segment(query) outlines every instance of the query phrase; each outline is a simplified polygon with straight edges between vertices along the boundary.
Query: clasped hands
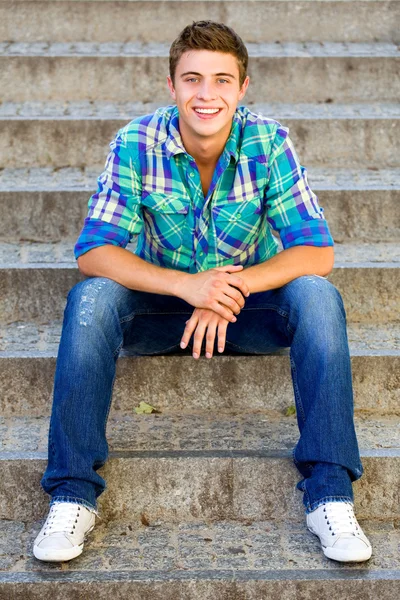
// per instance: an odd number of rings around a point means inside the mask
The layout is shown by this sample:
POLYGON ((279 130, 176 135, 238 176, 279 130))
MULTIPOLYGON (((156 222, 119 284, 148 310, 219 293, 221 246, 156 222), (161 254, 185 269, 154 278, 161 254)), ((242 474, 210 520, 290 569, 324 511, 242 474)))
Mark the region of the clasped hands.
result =
POLYGON ((236 316, 244 306, 245 300, 250 294, 247 284, 236 274, 244 269, 242 265, 229 265, 189 275, 183 291, 179 295, 196 308, 187 323, 180 344, 182 349, 186 347, 193 334, 193 356, 196 360, 200 357, 203 339, 206 339, 205 357, 212 358, 216 336, 218 340, 218 352, 223 352, 225 348, 227 324, 236 322, 236 316))

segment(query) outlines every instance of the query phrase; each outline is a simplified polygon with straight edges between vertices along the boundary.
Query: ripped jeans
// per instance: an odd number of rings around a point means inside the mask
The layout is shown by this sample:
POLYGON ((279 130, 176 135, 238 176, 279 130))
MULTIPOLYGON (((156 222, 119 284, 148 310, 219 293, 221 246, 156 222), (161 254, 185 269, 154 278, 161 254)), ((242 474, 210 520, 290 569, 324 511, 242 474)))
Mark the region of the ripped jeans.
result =
MULTIPOLYGON (((195 309, 184 301, 175 297, 133 291, 107 278, 89 278, 73 287, 68 295, 55 374, 53 406, 50 425, 48 467, 42 479, 42 486, 53 500, 76 501, 96 510, 96 500, 105 488, 105 482, 97 471, 107 461, 108 449, 105 432, 111 402, 117 359, 122 348, 128 347, 136 355, 164 354, 178 351, 186 321, 195 309)), ((243 354, 268 354, 280 348, 290 347, 290 361, 300 438, 293 451, 294 462, 303 478, 297 486, 302 492, 307 513, 327 500, 353 500, 352 482, 360 478, 363 473, 354 426, 352 383, 345 314, 340 294, 332 284, 319 276, 303 276, 277 289, 250 295, 236 322, 228 325, 226 350, 243 354)))

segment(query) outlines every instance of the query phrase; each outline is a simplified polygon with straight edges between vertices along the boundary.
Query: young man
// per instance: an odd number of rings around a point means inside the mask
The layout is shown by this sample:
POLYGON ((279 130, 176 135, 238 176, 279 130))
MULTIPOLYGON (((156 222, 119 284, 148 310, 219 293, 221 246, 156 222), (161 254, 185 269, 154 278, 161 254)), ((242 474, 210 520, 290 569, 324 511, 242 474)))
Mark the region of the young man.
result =
POLYGON ((307 526, 320 538, 325 556, 340 561, 365 561, 371 556, 371 546, 354 517, 352 482, 363 475, 354 428, 351 373, 343 305, 339 292, 324 278, 333 267, 333 242, 317 198, 308 186, 305 168, 301 167, 285 127, 239 106, 249 84, 246 47, 234 31, 222 24, 204 21, 187 26, 171 46, 168 86, 176 104, 131 122, 116 135, 96 192, 89 201, 89 213, 75 248, 80 271, 88 277, 69 292, 56 368, 54 398, 49 437, 49 463, 41 484, 52 497, 50 513, 33 547, 36 558, 48 561, 70 560, 82 552, 84 537, 94 527, 97 498, 106 486, 97 471, 108 459, 105 431, 115 375, 115 364, 122 346, 133 346, 138 354, 157 354, 191 346, 193 358, 225 351, 267 353, 279 347, 289 347, 300 437, 292 456, 303 478, 297 487, 304 492, 307 526), (134 234, 140 234, 134 254, 125 249, 134 234), (284 250, 279 253, 271 229, 279 232, 284 250))

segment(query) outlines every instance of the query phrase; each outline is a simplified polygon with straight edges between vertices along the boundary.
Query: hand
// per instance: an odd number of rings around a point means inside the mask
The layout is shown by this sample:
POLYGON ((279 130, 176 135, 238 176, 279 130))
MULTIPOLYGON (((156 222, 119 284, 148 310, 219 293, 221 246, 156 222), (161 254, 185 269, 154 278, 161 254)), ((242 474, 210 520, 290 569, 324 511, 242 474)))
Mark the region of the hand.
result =
POLYGON ((186 322, 186 326, 181 341, 181 348, 185 348, 194 332, 193 356, 196 360, 200 357, 202 344, 205 334, 206 336, 206 358, 212 358, 216 334, 218 331, 218 352, 222 353, 225 349, 226 333, 229 321, 213 311, 209 309, 202 309, 196 308, 193 313, 190 319, 186 322))
POLYGON ((247 285, 236 273, 242 270, 244 266, 238 265, 228 265, 193 274, 188 274, 187 278, 183 287, 183 291, 180 290, 178 295, 193 306, 197 308, 207 309, 211 310, 230 322, 235 322, 236 318, 234 315, 239 313, 245 302, 244 297, 248 297, 249 290, 247 285))

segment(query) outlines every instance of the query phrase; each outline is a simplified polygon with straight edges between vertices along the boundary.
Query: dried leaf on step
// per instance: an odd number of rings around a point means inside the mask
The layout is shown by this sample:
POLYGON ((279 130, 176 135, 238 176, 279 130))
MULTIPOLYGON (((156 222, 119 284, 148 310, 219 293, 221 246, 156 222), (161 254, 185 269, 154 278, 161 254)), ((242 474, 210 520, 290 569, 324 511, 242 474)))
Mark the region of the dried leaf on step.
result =
POLYGON ((150 523, 145 513, 142 513, 140 518, 141 520, 141 522, 144 526, 149 527, 150 525, 150 523))
POLYGON ((286 410, 285 412, 285 416, 291 416, 296 415, 296 409, 294 405, 290 405, 286 410))
POLYGON ((161 412, 151 405, 145 402, 141 401, 138 407, 135 407, 134 411, 135 409, 136 414, 144 414, 159 413, 161 412))

